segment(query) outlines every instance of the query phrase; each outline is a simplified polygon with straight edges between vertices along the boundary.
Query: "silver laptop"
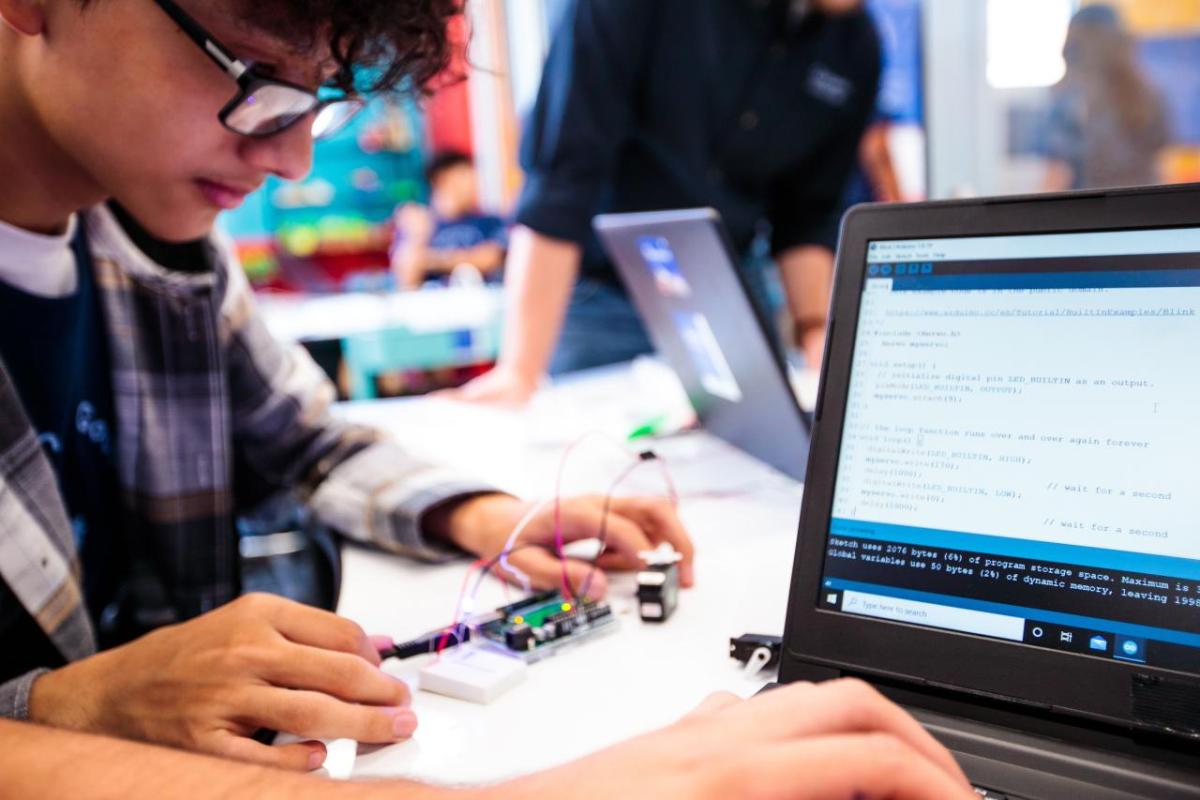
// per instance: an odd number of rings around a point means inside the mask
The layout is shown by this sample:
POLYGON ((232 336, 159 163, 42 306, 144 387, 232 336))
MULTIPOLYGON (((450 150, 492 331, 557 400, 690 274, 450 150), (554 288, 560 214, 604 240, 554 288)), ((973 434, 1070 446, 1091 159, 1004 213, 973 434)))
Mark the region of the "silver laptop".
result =
POLYGON ((656 348, 679 377, 704 429, 801 482, 808 456, 809 420, 799 405, 788 378, 786 362, 766 324, 753 304, 718 215, 713 209, 602 215, 593 220, 597 234, 624 282, 656 348))

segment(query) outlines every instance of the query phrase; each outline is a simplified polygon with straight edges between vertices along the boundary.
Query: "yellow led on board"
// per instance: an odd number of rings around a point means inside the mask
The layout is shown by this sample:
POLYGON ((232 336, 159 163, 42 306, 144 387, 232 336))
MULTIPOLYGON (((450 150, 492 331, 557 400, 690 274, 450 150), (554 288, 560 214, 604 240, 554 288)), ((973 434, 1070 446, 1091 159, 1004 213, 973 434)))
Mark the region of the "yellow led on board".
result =
POLYGON ((568 612, 573 608, 570 602, 564 602, 561 607, 564 612, 568 612))
POLYGON ((517 616, 513 618, 513 623, 516 624, 523 624, 524 622, 524 617, 522 616, 517 616))

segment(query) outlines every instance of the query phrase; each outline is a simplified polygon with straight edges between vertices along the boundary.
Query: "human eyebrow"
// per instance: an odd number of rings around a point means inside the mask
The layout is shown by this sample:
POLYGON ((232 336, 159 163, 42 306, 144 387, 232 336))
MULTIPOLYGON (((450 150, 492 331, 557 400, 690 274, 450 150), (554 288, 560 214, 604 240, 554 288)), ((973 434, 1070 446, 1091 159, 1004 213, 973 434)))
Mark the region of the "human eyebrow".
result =
POLYGON ((240 60, 265 76, 279 79, 316 89, 328 84, 337 76, 337 70, 324 66, 318 68, 310 65, 300 68, 295 65, 295 59, 272 57, 263 53, 261 58, 252 49, 239 50, 247 55, 240 60))
POLYGON ((221 38, 225 44, 247 67, 254 66, 260 73, 274 78, 285 79, 298 84, 318 87, 327 82, 328 62, 315 66, 312 58, 261 30, 240 26, 236 32, 221 38))

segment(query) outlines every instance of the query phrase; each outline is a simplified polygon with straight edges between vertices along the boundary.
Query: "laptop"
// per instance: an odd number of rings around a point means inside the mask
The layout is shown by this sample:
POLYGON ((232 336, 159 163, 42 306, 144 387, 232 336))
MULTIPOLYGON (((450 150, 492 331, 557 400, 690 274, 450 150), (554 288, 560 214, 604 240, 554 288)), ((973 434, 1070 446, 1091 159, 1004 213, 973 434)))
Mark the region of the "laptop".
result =
POLYGON ((801 409, 790 384, 785 358, 752 301, 717 211, 706 209, 602 215, 593 220, 599 239, 624 282, 659 354, 679 377, 702 426, 711 433, 796 480, 803 482, 808 453, 809 419, 801 409))
POLYGON ((973 782, 1003 798, 1197 798, 1200 791, 1200 186, 857 208, 843 222, 821 395, 818 401, 781 659, 780 683, 858 675, 907 707, 955 754, 973 782))

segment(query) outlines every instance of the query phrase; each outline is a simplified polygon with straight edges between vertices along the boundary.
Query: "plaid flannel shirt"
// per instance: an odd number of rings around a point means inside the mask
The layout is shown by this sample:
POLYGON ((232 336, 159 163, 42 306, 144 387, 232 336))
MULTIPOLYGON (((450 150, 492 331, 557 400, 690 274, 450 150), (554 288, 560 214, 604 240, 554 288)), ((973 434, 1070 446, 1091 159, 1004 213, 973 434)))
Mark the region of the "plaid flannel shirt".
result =
MULTIPOLYGON (((238 543, 234 523, 234 462, 268 485, 298 488, 318 519, 348 537, 419 559, 440 561, 454 552, 422 535, 422 516, 441 502, 493 489, 412 457, 377 431, 333 420, 329 413, 335 389, 301 347, 283 347, 271 337, 258 314, 247 280, 225 246, 210 242, 211 273, 176 273, 155 263, 134 246, 108 208, 98 206, 83 215, 109 338, 117 433, 115 456, 138 599, 154 598, 169 622, 191 618, 234 599, 240 592, 238 543)), ((79 558, 55 475, 6 372, 0 364, 0 576, 68 662, 96 652, 96 635, 82 598, 79 558)), ((0 716, 25 718, 30 688, 38 670, 0 684, 0 716)))

